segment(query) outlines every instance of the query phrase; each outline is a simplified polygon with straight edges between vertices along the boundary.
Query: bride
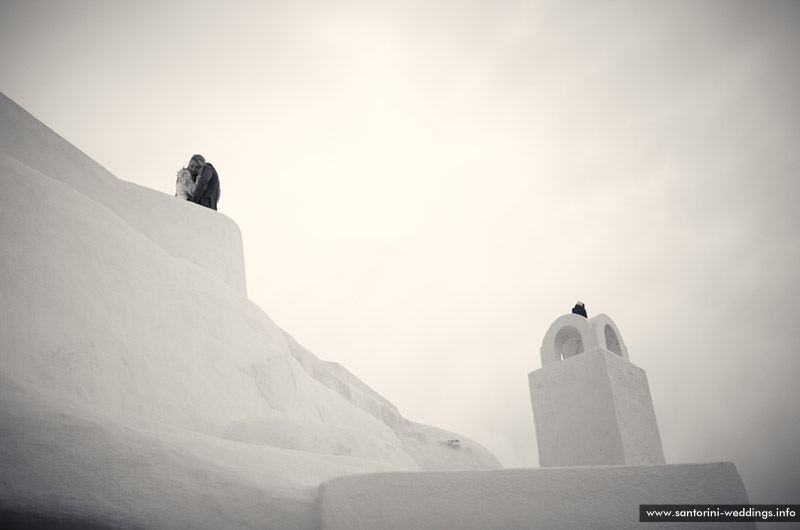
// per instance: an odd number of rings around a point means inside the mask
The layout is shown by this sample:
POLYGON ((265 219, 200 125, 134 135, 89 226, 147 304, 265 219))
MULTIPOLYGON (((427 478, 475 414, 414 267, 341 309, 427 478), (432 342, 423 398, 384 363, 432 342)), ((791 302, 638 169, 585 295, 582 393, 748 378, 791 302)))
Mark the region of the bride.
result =
POLYGON ((190 200, 195 189, 195 181, 188 169, 184 167, 177 172, 176 191, 175 197, 184 200, 190 200))

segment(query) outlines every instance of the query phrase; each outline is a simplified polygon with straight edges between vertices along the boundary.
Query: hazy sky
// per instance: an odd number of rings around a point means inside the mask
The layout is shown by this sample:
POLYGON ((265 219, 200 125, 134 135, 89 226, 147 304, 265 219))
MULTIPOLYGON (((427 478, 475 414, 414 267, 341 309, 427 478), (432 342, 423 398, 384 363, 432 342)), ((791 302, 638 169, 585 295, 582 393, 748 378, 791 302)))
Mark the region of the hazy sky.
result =
POLYGON ((197 151, 215 165, 222 179, 220 210, 242 229, 250 297, 278 324, 323 359, 339 362, 400 408, 407 418, 458 432, 487 446, 508 467, 539 465, 526 375, 540 366, 539 345, 550 324, 580 298, 591 314, 607 313, 619 327, 633 363, 647 370, 668 463, 734 460, 755 502, 796 502, 800 484, 800 391, 797 384, 800 348, 794 304, 800 293, 800 148, 800 2, 673 1, 587 2, 404 1, 280 2, 145 2, 4 0, 0 5, 0 90, 120 178, 173 195, 176 171, 197 151))

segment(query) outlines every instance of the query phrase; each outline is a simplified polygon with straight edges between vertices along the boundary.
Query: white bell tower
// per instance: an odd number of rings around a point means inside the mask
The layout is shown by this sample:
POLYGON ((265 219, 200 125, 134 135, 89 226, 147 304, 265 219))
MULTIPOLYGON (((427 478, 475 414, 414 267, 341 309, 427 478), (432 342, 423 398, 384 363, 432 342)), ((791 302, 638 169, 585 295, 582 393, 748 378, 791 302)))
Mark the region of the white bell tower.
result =
POLYGON ((529 381, 541 467, 574 466, 664 464, 665 460, 645 371, 629 362, 627 349, 615 324, 606 314, 600 314, 589 319, 575 314, 568 314, 558 318, 550 327, 544 338, 541 348, 542 368, 529 374, 529 381))

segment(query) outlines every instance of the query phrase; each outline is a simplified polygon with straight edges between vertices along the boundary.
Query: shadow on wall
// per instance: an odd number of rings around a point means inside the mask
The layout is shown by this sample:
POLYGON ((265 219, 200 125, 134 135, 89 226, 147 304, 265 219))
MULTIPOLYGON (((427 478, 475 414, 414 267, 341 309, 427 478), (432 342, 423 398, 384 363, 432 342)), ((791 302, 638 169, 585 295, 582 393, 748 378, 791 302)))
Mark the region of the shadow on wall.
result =
POLYGON ((32 530, 36 529, 47 530, 113 530, 120 527, 116 524, 103 524, 98 522, 72 516, 57 517, 49 515, 40 515, 29 513, 23 513, 11 511, 0 511, 0 527, 6 530, 32 530))

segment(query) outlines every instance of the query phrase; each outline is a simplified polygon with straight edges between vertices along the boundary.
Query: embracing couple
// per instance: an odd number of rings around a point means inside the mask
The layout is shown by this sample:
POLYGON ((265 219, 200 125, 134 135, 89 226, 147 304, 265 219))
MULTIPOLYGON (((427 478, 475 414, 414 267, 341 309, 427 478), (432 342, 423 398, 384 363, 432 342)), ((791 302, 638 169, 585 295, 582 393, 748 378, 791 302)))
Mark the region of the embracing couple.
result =
POLYGON ((193 202, 217 211, 217 206, 220 196, 219 176, 212 164, 206 162, 203 156, 196 154, 191 157, 188 167, 178 170, 176 186, 176 197, 193 202))

